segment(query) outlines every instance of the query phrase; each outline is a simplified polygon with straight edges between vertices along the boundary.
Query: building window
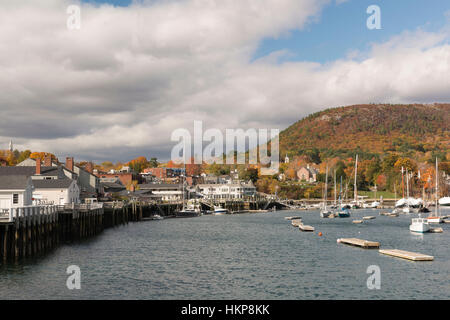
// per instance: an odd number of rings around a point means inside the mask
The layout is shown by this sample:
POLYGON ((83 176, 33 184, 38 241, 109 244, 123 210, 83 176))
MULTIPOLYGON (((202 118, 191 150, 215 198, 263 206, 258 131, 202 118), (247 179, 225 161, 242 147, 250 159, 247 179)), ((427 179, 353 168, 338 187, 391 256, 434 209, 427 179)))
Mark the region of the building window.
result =
POLYGON ((13 194, 13 204, 18 204, 19 202, 19 194, 13 194))

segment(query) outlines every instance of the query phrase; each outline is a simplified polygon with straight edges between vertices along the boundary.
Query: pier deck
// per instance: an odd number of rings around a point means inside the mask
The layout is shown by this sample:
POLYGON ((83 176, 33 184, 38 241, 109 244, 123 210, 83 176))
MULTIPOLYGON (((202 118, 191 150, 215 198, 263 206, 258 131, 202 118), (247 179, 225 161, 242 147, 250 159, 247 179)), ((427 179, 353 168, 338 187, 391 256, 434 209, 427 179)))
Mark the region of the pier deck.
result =
POLYGON ((380 244, 379 242, 371 241, 355 238, 341 238, 337 240, 339 241, 337 242, 347 244, 349 245, 356 246, 367 249, 375 248, 379 248, 380 244))
POLYGON ((435 257, 427 255, 424 254, 411 252, 402 250, 394 249, 387 249, 381 250, 380 248, 379 252, 383 254, 392 256, 409 260, 414 261, 433 261, 435 257))

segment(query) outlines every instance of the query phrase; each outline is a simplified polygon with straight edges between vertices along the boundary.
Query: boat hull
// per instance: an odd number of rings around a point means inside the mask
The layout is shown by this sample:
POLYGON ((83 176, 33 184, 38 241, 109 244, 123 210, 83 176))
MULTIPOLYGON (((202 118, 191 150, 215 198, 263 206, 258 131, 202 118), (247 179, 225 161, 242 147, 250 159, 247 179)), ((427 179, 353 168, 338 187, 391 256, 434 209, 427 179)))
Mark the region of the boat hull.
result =
POLYGON ((428 223, 442 223, 442 219, 439 217, 428 217, 427 219, 428 223))

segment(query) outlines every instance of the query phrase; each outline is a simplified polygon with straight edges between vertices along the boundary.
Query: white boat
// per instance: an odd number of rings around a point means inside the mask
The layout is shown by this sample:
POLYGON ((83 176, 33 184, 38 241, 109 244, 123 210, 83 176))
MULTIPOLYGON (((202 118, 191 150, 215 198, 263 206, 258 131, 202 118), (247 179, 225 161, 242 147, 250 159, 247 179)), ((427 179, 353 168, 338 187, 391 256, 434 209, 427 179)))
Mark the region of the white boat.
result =
POLYGON ((381 203, 377 201, 375 201, 370 204, 370 208, 377 208, 381 203))
POLYGON ((328 173, 328 166, 327 164, 326 171, 325 187, 324 192, 324 199, 323 197, 324 202, 323 202, 321 211, 320 212, 320 217, 323 218, 328 218, 332 213, 331 211, 327 209, 327 191, 328 173))
POLYGON ((444 198, 440 198, 438 202, 439 205, 442 206, 450 206, 450 197, 442 197, 444 198))
POLYGON ((405 206, 402 210, 402 213, 407 214, 409 214, 411 211, 408 205, 406 208, 405 206))
POLYGON ((152 216, 152 220, 163 220, 163 217, 159 216, 161 215, 156 214, 152 216))
POLYGON ((427 221, 430 223, 441 223, 443 222, 442 218, 438 216, 434 217, 435 216, 431 216, 427 218, 427 221))
POLYGON ((214 206, 214 210, 213 215, 222 215, 228 213, 228 210, 223 208, 220 206, 214 206))
POLYGON ((413 218, 412 221, 411 225, 409 227, 410 231, 415 232, 422 233, 429 232, 430 230, 430 226, 427 219, 425 218, 421 218, 419 214, 419 218, 413 218))
POLYGON ((410 197, 406 198, 403 198, 399 200, 395 203, 395 207, 410 207, 417 208, 423 205, 423 201, 421 198, 417 199, 410 197))

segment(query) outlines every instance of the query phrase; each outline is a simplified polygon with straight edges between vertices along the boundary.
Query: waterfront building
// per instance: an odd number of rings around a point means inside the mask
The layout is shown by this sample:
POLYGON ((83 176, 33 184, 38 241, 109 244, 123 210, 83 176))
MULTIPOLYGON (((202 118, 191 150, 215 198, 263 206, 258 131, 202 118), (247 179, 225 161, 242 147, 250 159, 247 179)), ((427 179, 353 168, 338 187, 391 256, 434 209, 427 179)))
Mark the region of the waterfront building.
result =
MULTIPOLYGON (((166 201, 183 200, 183 188, 182 184, 172 184, 162 183, 158 184, 138 184, 138 191, 150 191, 154 198, 161 200, 166 201)), ((185 189, 185 197, 187 197, 187 192, 185 189)))
POLYGON ((247 197, 251 197, 256 195, 256 188, 251 181, 247 182, 241 182, 221 184, 201 184, 197 185, 197 192, 201 194, 204 198, 209 199, 242 199, 247 197))
POLYGON ((62 167, 46 166, 41 166, 41 160, 37 159, 34 166, 20 166, 0 167, 0 180, 2 185, 0 193, 1 209, 6 209, 30 205, 42 202, 56 204, 80 203, 80 192, 76 180, 69 179, 65 175, 62 167))
MULTIPOLYGON (((51 154, 44 155, 44 166, 47 177, 51 174, 50 168, 58 168, 53 171, 58 173, 60 179, 65 177, 69 179, 76 180, 80 193, 80 199, 95 197, 102 191, 98 177, 94 173, 93 164, 89 161, 84 168, 75 164, 73 157, 67 157, 64 166, 51 159, 51 154)), ((16 165, 18 167, 36 167, 36 159, 29 158, 16 165)))
POLYGON ((0 214, 9 209, 19 207, 28 206, 32 204, 32 195, 33 185, 32 180, 30 176, 23 172, 14 172, 10 170, 2 170, 8 168, 15 168, 13 167, 0 167, 0 214))
POLYGON ((56 205, 62 205, 75 203, 80 203, 80 191, 78 185, 75 180, 64 178, 66 179, 45 179, 33 180, 33 184, 34 188, 33 193, 33 204, 38 205, 46 204, 47 205, 53 204, 56 205))

